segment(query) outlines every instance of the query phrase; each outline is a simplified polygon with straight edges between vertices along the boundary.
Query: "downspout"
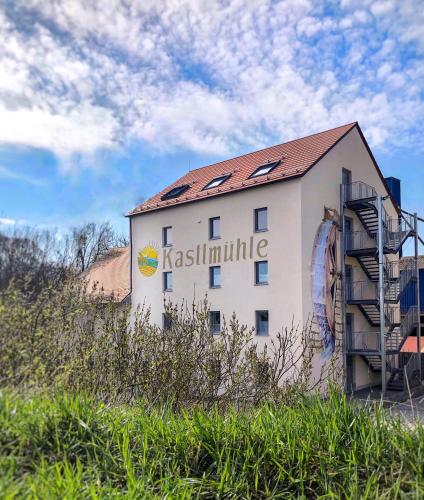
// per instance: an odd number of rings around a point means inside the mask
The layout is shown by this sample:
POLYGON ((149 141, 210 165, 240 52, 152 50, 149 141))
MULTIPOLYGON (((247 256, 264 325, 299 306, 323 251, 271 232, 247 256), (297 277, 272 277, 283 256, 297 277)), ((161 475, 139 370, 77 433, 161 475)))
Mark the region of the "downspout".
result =
POLYGON ((346 337, 347 333, 346 320, 346 302, 345 304, 346 294, 345 288, 346 284, 345 275, 346 270, 345 253, 345 213, 344 206, 345 202, 344 197, 344 185, 340 184, 340 195, 341 205, 340 209, 341 217, 341 237, 340 242, 341 252, 340 250, 341 258, 341 280, 342 284, 341 288, 342 318, 342 347, 343 363, 345 375, 345 392, 347 393, 349 389, 348 384, 348 374, 347 351, 347 346, 348 340, 346 337))

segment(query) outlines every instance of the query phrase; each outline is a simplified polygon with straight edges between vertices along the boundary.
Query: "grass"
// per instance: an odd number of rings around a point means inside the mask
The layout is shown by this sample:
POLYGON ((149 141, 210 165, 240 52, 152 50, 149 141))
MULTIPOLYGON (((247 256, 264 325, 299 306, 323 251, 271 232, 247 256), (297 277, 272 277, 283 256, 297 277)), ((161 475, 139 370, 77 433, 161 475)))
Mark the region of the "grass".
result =
POLYGON ((424 431, 420 424, 409 429, 396 420, 390 419, 378 408, 372 416, 370 409, 348 404, 343 396, 333 392, 325 403, 317 398, 304 398, 291 407, 266 405, 241 413, 231 411, 226 413, 195 411, 175 413, 166 407, 147 411, 145 407, 109 407, 83 396, 58 395, 25 397, 7 391, 0 394, 0 498, 112 498, 124 496, 131 498, 353 498, 422 498, 424 494, 424 431))

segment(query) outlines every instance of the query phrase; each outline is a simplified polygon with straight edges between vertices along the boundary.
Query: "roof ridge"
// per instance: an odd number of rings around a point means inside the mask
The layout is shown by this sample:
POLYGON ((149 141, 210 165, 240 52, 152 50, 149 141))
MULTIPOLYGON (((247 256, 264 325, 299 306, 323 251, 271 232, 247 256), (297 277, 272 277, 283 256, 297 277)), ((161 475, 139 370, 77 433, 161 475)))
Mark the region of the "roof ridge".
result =
POLYGON ((205 168, 209 168, 232 160, 236 160, 253 154, 262 152, 276 147, 306 139, 314 136, 319 135, 336 130, 340 128, 351 126, 352 128, 359 123, 356 121, 349 123, 345 124, 322 131, 318 132, 294 139, 281 143, 270 146, 257 150, 246 153, 224 160, 192 169, 190 171, 183 175, 183 177, 188 174, 205 168))
POLYGON ((361 134, 359 125, 357 121, 308 135, 302 137, 245 154, 191 170, 182 175, 175 181, 129 212, 128 217, 144 211, 148 211, 206 198, 251 187, 255 185, 262 185, 280 180, 303 176, 349 133, 356 129, 361 134), (278 167, 275 170, 278 179, 271 175, 267 175, 261 183, 259 179, 251 179, 249 170, 260 161, 273 158, 284 159, 282 168, 278 167), (205 186, 212 180, 212 176, 222 175, 231 171, 234 175, 223 188, 223 192, 219 187, 213 192, 205 191, 207 196, 203 196, 205 186), (160 197, 163 193, 183 184, 189 184, 192 189, 185 196, 177 197, 173 200, 164 202, 160 197))

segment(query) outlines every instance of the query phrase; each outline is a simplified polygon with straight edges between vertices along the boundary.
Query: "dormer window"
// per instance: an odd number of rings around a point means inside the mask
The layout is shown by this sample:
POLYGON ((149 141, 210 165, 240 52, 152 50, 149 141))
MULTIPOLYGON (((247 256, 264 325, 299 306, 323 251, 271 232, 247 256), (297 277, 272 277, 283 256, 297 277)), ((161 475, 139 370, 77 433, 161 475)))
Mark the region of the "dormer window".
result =
POLYGON ((188 190, 190 186, 187 184, 179 186, 173 188, 168 192, 161 196, 161 201, 165 200, 178 197, 188 190))
POLYGON ((217 187, 224 183, 231 175, 232 174, 225 174, 227 175, 222 175, 211 180, 203 189, 204 190, 217 187))
POLYGON ((274 169, 281 163, 281 159, 276 161, 272 162, 259 166, 250 176, 250 178, 252 178, 268 174, 274 169))

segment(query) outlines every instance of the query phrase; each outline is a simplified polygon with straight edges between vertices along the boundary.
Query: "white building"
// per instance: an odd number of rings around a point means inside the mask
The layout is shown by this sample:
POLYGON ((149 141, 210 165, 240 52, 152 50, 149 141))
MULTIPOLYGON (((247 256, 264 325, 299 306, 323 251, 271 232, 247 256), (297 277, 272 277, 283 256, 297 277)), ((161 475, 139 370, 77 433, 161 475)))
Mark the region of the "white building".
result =
POLYGON ((395 317, 400 316, 398 294, 390 301, 384 296, 384 308, 379 308, 379 282, 386 291, 392 286, 401 286, 395 271, 399 248, 405 239, 414 233, 399 224, 400 213, 357 122, 191 171, 130 213, 131 248, 131 293, 133 307, 144 303, 150 305, 152 321, 162 325, 164 321, 164 296, 174 303, 201 301, 207 294, 211 309, 211 331, 218 333, 224 316, 228 318, 235 312, 241 324, 255 327, 259 343, 266 342, 285 326, 295 323, 306 324, 312 316, 327 358, 333 354, 335 340, 339 341, 347 375, 346 385, 349 390, 387 382, 399 383, 399 353, 405 338, 413 332, 413 325, 406 331, 395 317), (378 224, 380 220, 384 231, 381 276, 378 265, 378 224), (378 211, 378 195, 385 197, 384 208, 378 211), (382 309, 391 319, 380 323, 382 309))

